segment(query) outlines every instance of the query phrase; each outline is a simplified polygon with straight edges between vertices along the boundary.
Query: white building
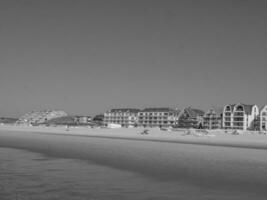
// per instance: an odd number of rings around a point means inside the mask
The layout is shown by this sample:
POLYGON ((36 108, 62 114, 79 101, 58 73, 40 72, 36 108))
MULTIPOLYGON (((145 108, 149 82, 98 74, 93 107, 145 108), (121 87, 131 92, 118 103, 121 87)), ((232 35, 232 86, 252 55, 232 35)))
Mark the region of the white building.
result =
POLYGON ((228 129, 237 129, 244 130, 251 129, 255 129, 255 119, 256 121, 258 114, 259 116, 259 109, 257 105, 248 105, 240 103, 237 104, 229 105, 224 106, 223 113, 223 128, 228 129))
POLYGON ((170 108, 146 108, 138 112, 138 122, 139 126, 146 127, 171 127, 177 124, 179 112, 181 112, 179 110, 170 108))
POLYGON ((260 130, 262 131, 266 131, 267 129, 267 105, 265 105, 260 111, 260 130))
POLYGON ((84 116, 80 115, 82 116, 75 116, 74 118, 74 122, 78 124, 88 124, 92 121, 92 117, 90 116, 84 116))
POLYGON ((117 109, 112 109, 104 113, 104 124, 105 126, 109 126, 109 124, 118 124, 122 126, 123 127, 128 127, 137 126, 138 119, 137 116, 139 109, 127 108, 121 108, 117 109))

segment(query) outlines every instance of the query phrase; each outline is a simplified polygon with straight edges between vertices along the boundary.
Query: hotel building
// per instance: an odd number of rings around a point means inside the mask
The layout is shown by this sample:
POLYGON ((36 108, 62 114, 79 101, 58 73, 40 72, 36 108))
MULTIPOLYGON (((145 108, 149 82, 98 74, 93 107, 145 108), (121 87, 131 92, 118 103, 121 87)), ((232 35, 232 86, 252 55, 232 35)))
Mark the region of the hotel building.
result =
POLYGON ((122 126, 122 127, 126 127, 137 126, 138 119, 137 115, 138 116, 139 109, 125 108, 120 108, 118 109, 111 109, 111 110, 104 113, 104 125, 107 126, 110 124, 118 124, 122 126))
POLYGON ((260 111, 260 131, 266 131, 267 129, 267 105, 265 105, 260 111))
POLYGON ((179 113, 180 111, 175 109, 167 108, 146 108, 138 112, 138 124, 139 126, 148 127, 170 127, 174 126, 177 122, 179 113))
POLYGON ((222 126, 222 115, 223 109, 221 108, 216 108, 214 107, 212 108, 205 113, 203 119, 203 128, 208 129, 220 129, 222 126))
POLYGON ((256 128, 255 125, 255 119, 256 121, 258 114, 259 116, 259 110, 257 106, 258 105, 249 105, 238 103, 239 104, 228 105, 224 106, 223 113, 223 128, 228 129, 235 129, 246 130, 250 129, 253 130, 256 128))

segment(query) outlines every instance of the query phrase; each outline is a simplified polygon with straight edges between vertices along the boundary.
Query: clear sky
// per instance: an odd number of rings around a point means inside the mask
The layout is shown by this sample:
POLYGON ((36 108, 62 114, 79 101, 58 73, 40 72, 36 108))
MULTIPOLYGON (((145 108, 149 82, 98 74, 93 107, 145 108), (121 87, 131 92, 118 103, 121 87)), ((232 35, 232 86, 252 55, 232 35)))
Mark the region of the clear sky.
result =
POLYGON ((211 106, 222 106, 226 104, 239 102, 262 105, 267 103, 266 77, 267 65, 267 1, 248 0, 209 0, 180 1, 174 0, 94 0, 0 0, 0 116, 18 116, 32 110, 51 109, 61 109, 70 114, 94 114, 103 112, 110 108, 123 107, 132 107, 141 108, 153 106, 174 106, 180 108, 188 105, 205 110, 211 106))

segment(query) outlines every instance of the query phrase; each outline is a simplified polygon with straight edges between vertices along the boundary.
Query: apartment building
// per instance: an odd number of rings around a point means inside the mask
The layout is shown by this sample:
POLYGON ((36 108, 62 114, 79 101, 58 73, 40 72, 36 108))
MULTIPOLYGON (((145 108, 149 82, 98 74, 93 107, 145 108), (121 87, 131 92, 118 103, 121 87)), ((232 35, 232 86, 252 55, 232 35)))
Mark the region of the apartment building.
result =
POLYGON ((180 111, 176 109, 168 108, 146 108, 138 112, 138 125, 144 127, 170 127, 174 126, 177 122, 178 116, 180 111))
POLYGON ((267 129, 267 105, 264 106, 264 107, 260 109, 260 114, 259 118, 260 122, 260 131, 266 131, 267 129))
POLYGON ((117 109, 112 109, 104 113, 104 125, 107 126, 110 124, 118 124, 122 126, 122 127, 126 127, 137 126, 138 120, 138 115, 139 109, 127 108, 119 108, 117 109))
POLYGON ((222 114, 223 110, 222 108, 218 108, 214 107, 205 112, 203 119, 203 128, 208 129, 218 129, 222 128, 222 114))
POLYGON ((259 113, 259 109, 257 105, 248 105, 240 103, 237 104, 229 105, 224 106, 223 113, 223 128, 228 129, 250 130, 254 130, 256 128, 255 126, 255 122, 259 113))

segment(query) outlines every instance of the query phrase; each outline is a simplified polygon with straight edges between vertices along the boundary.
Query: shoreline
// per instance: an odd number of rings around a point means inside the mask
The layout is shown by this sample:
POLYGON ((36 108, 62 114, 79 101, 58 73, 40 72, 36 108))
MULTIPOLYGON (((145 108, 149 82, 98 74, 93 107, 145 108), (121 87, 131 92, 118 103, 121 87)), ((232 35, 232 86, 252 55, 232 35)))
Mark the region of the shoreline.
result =
MULTIPOLYGON (((114 168, 135 172, 160 181, 178 181, 185 182, 201 187, 207 187, 226 188, 226 190, 242 191, 246 187, 252 194, 256 192, 266 194, 267 180, 267 163, 266 144, 267 137, 262 135, 266 140, 261 143, 265 148, 255 149, 256 144, 252 143, 253 146, 244 148, 233 148, 220 145, 216 145, 219 135, 215 137, 208 137, 180 136, 168 132, 157 130, 150 130, 150 135, 137 135, 138 131, 144 129, 119 129, 114 130, 106 129, 98 129, 89 131, 86 129, 77 129, 66 131, 63 127, 54 128, 32 127, 16 128, 5 127, 0 128, 0 147, 20 149, 31 151, 58 158, 76 159, 114 168), (117 138, 122 135, 126 130, 125 137, 121 138, 117 138), (187 140, 181 141, 181 137, 186 137, 187 140), (208 142, 211 144, 206 145, 202 142, 208 142), (194 141, 201 143, 196 145, 194 141)), ((233 136, 228 136, 236 141, 240 137, 233 136)), ((241 135, 248 140, 250 135, 241 135)))
POLYGON ((157 142, 164 143, 185 144, 194 145, 215 146, 235 148, 239 148, 258 149, 267 150, 267 135, 253 134, 231 135, 224 133, 223 130, 210 130, 214 137, 204 136, 185 135, 183 130, 170 132, 168 131, 163 131, 159 129, 155 128, 148 129, 150 133, 147 135, 143 135, 139 134, 145 129, 143 128, 135 128, 103 129, 99 128, 95 129, 84 127, 73 127, 66 129, 66 127, 38 127, 16 126, 0 126, 0 133, 3 131, 9 131, 28 132, 37 134, 56 135, 66 136, 71 137, 75 137, 100 138, 116 140, 129 140, 138 141, 157 142))

